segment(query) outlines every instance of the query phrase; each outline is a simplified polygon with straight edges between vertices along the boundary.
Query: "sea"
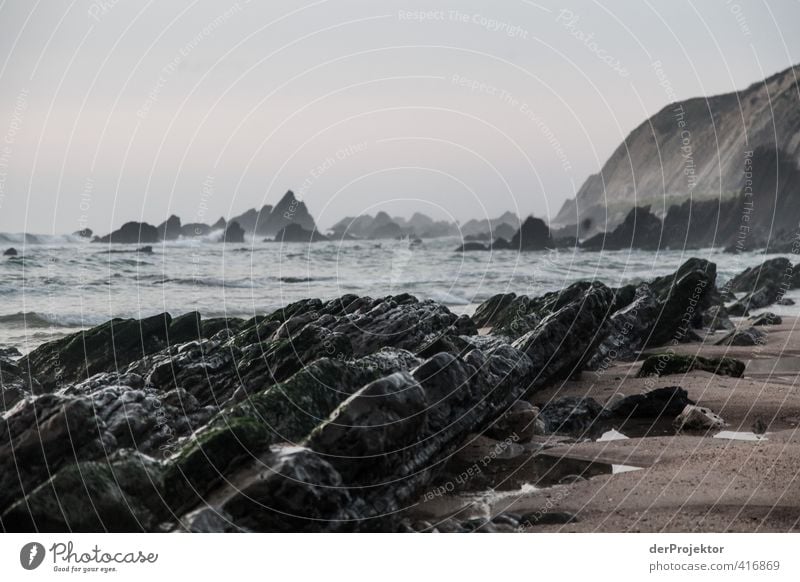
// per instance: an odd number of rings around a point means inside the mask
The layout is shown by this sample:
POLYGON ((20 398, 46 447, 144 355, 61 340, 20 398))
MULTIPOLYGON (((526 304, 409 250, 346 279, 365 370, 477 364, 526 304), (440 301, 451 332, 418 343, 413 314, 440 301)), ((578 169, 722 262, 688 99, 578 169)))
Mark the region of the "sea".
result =
MULTIPOLYGON (((673 272, 690 257, 705 258, 718 264, 718 286, 745 269, 773 256, 759 253, 727 254, 718 249, 643 251, 634 250, 594 252, 572 249, 557 249, 538 252, 494 251, 454 252, 461 242, 457 237, 423 240, 368 240, 307 243, 277 243, 254 239, 241 244, 217 243, 218 236, 152 244, 152 253, 137 252, 138 246, 98 244, 73 236, 0 234, 0 253, 11 246, 18 250, 18 257, 0 257, 0 347, 17 347, 23 354, 43 343, 114 318, 141 318, 167 311, 174 316, 197 310, 205 317, 249 317, 270 312, 295 301, 309 297, 331 299, 348 293, 376 297, 405 293, 444 304, 455 313, 472 313, 481 302, 496 294, 512 292, 534 296, 560 289, 579 280, 599 280, 613 287, 643 281, 673 272)), ((797 300, 798 306, 771 306, 769 311, 790 316, 800 310, 800 291, 794 289, 785 296, 797 300)))

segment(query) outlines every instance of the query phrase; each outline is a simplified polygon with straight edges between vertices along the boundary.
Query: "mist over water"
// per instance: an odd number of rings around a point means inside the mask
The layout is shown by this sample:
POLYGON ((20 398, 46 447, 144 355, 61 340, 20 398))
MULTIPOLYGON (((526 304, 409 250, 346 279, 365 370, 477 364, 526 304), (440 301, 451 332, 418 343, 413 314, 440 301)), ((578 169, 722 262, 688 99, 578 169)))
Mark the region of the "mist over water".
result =
MULTIPOLYGON (((242 244, 218 244, 213 234, 206 239, 183 240, 152 245, 153 253, 137 253, 134 245, 100 245, 69 236, 34 236, 0 234, 2 247, 15 245, 20 256, 0 259, 0 346, 14 346, 25 352, 46 341, 116 318, 143 317, 167 311, 174 316, 197 310, 205 317, 251 317, 269 312, 303 298, 331 299, 346 293, 379 297, 403 292, 442 303, 457 313, 471 313, 479 303, 498 293, 538 295, 564 287, 579 280, 598 280, 614 287, 671 273, 690 256, 705 257, 718 265, 718 286, 747 267, 758 265, 767 257, 757 253, 735 255, 713 250, 587 252, 573 249, 523 253, 508 251, 455 253, 461 242, 457 237, 432 239, 415 246, 407 240, 374 240, 284 244, 253 241, 242 244)), ((794 313, 795 307, 770 306, 771 312, 794 313)))

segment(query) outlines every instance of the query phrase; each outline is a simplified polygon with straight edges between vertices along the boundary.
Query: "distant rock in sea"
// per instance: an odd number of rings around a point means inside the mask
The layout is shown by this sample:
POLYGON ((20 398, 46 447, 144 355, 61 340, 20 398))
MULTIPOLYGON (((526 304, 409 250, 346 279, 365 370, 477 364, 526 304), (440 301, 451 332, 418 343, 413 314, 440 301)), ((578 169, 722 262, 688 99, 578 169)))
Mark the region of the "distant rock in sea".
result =
POLYGON ((240 215, 230 219, 231 222, 237 222, 247 233, 256 234, 264 234, 266 231, 266 226, 271 216, 273 208, 271 205, 264 205, 261 210, 251 209, 240 215))
POLYGON ((546 223, 540 219, 529 216, 514 235, 510 242, 511 248, 523 251, 534 251, 543 250, 551 244, 551 240, 550 231, 546 223))
POLYGON ((92 242, 103 243, 137 244, 144 243, 156 243, 160 241, 159 233, 156 227, 147 223, 129 222, 124 224, 121 228, 103 237, 95 237, 92 242))
POLYGON ((225 228, 227 224, 227 222, 224 217, 220 217, 217 222, 214 223, 211 227, 212 230, 220 230, 225 228))
POLYGON ((328 241, 329 239, 315 230, 306 230, 300 225, 294 223, 286 226, 278 232, 274 239, 274 242, 299 242, 303 243, 328 241))
POLYGON ((490 246, 480 242, 468 241, 465 242, 456 249, 455 252, 487 251, 490 250, 490 246))
POLYGON ((182 235, 181 219, 177 216, 171 215, 166 221, 160 224, 157 228, 159 238, 164 241, 171 241, 176 240, 182 235))
POLYGON ((313 218, 306 207, 305 203, 296 198, 293 191, 289 190, 275 206, 267 219, 264 223, 255 233, 261 236, 274 236, 285 227, 291 224, 297 224, 307 231, 313 231, 317 229, 313 218))
POLYGON ((5 256, 9 257, 13 257, 18 256, 18 252, 15 248, 11 247, 11 248, 6 249, 3 254, 5 256))
POLYGON ((583 242, 582 247, 591 250, 621 250, 631 248, 650 250, 657 250, 660 245, 662 236, 662 222, 650 212, 650 206, 633 208, 628 214, 623 222, 610 233, 600 233, 583 242))
POLYGON ((200 237, 208 235, 212 231, 212 227, 206 224, 200 223, 191 223, 181 226, 181 235, 186 238, 200 237))
POLYGON ((88 228, 84 228, 84 229, 79 230, 72 233, 73 236, 77 236, 81 238, 88 238, 88 239, 92 238, 93 234, 92 230, 88 228))
POLYGON ((235 221, 233 221, 228 224, 220 242, 231 243, 244 243, 245 230, 235 221))

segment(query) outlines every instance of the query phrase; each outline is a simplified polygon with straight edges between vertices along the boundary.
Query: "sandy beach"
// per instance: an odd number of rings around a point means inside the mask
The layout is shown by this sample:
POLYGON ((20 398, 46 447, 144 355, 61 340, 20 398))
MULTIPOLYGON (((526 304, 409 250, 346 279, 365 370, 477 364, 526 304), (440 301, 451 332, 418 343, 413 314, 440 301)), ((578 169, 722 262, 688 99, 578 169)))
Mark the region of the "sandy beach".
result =
MULTIPOLYGON (((701 341, 674 347, 675 354, 731 357, 747 362, 744 377, 737 378, 698 371, 652 378, 636 378, 641 362, 616 363, 602 373, 584 372, 581 377, 547 389, 530 398, 532 403, 541 405, 558 396, 590 396, 602 404, 617 393, 627 396, 666 386, 680 386, 688 391, 689 398, 721 415, 727 424, 715 439, 715 430, 704 435, 674 434, 670 424, 662 422, 647 428, 627 426, 612 427, 636 436, 626 438, 610 430, 602 440, 537 437, 533 442, 504 452, 485 466, 484 473, 492 473, 494 491, 462 493, 426 499, 411 514, 436 526, 438 518, 454 514, 460 518, 497 516, 502 513, 557 515, 555 521, 566 521, 561 514, 571 514, 577 520, 571 523, 539 524, 523 528, 527 531, 606 532, 792 532, 800 529, 800 433, 800 388, 795 381, 800 370, 800 332, 797 318, 783 318, 782 324, 761 328, 767 335, 765 344, 755 347, 713 346, 724 332, 710 333, 701 341), (556 480, 554 485, 542 487, 519 486, 544 477, 545 482, 556 480), (760 420, 768 430, 764 436, 753 435, 753 424, 760 420), (542 456, 552 462, 551 468, 542 469, 542 456)), ((472 443, 473 458, 482 458, 492 445, 481 439, 472 443)), ((665 349, 654 349, 649 353, 664 353, 665 349)), ((470 457, 467 449, 460 456, 470 457)))

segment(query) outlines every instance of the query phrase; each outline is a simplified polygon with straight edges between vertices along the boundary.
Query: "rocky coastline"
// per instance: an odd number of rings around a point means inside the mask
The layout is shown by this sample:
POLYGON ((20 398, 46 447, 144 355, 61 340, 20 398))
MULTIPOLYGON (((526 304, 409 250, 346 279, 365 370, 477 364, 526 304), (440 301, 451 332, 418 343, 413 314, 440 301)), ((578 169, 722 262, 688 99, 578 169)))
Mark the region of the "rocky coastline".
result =
MULTIPOLYGON (((0 353, 3 405, 0 421, 0 525, 4 531, 515 531, 585 523, 580 511, 550 507, 519 513, 491 500, 489 514, 475 515, 457 505, 466 498, 474 510, 476 491, 496 491, 505 487, 585 485, 604 472, 571 449, 591 446, 610 430, 634 422, 658 435, 663 427, 685 438, 709 440, 730 419, 683 383, 698 374, 712 382, 741 380, 746 374, 742 350, 758 350, 780 318, 743 319, 752 311, 782 301, 784 290, 800 286, 788 259, 769 261, 719 288, 714 263, 692 258, 671 275, 617 289, 589 280, 537 297, 500 294, 484 302, 472 316, 457 315, 436 302, 403 295, 375 298, 347 295, 328 301, 310 298, 248 320, 163 314, 141 320, 117 319, 42 345, 24 356, 12 349, 0 353), (591 387, 618 376, 624 368, 625 379, 612 394, 595 395, 591 387)), ((761 433, 776 428, 768 417, 761 433)))

